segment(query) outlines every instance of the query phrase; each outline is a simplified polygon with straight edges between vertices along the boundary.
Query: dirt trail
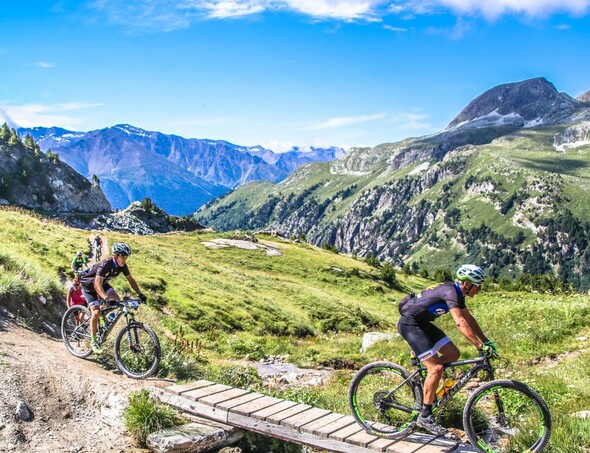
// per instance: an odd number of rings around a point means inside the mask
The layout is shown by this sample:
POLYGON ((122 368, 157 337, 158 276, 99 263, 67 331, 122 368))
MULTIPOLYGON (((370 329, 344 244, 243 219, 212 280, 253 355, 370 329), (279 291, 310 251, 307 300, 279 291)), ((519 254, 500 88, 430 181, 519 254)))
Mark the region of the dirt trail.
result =
MULTIPOLYGON (((88 264, 90 267, 97 262, 95 254, 94 246, 93 246, 96 233, 92 233, 88 238, 89 248, 88 255, 89 257, 88 264)), ((99 233, 102 240, 101 254, 102 253, 101 260, 109 256, 110 256, 110 252, 109 243, 107 236, 99 233)))
POLYGON ((118 372, 104 370, 91 357, 85 360, 78 359, 68 353, 62 342, 45 335, 32 332, 0 316, 0 452, 79 452, 148 451, 134 448, 131 440, 124 433, 121 417, 113 414, 120 414, 129 392, 150 386, 163 386, 172 385, 168 381, 153 379, 142 381, 131 380, 118 372), (18 401, 23 401, 34 415, 30 421, 16 421, 14 414, 18 401))

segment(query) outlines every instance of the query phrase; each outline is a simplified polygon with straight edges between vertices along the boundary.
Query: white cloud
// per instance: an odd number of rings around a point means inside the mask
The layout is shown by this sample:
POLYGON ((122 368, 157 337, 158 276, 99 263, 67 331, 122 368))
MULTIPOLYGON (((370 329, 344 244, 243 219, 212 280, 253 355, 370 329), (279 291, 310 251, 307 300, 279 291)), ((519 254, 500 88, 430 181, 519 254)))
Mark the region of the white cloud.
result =
POLYGON ((47 62, 41 61, 40 61, 33 63, 35 66, 46 69, 53 68, 57 67, 56 66, 55 64, 47 62))
POLYGON ((409 113, 400 113, 393 116, 392 121, 398 129, 408 130, 430 128, 431 126, 426 120, 430 118, 430 115, 417 113, 409 113))
POLYGON ((382 0, 285 0, 273 2, 279 5, 283 2, 286 7, 294 11, 309 15, 315 18, 321 18, 338 19, 347 21, 361 19, 372 19, 377 17, 382 14, 381 7, 389 2, 382 0))
POLYGON ((385 118, 385 114, 373 114, 371 115, 365 115, 346 117, 335 117, 309 127, 307 128, 313 130, 318 129, 324 129, 335 128, 357 124, 365 123, 379 120, 385 118))
POLYGON ((411 12, 415 14, 425 14, 439 9, 451 11, 459 15, 473 15, 482 16, 489 20, 493 20, 500 16, 508 14, 523 15, 531 17, 546 17, 558 13, 563 13, 575 15, 585 14, 590 8, 590 0, 483 0, 403 0, 394 2, 394 11, 399 12, 411 12))
POLYGON ((296 144, 290 141, 269 140, 269 141, 262 144, 261 146, 267 149, 269 149, 277 153, 282 153, 287 152, 293 149, 296 144))
MULTIPOLYGON (((86 7, 105 16, 108 21, 125 26, 132 30, 149 30, 166 32, 190 27, 193 22, 208 19, 237 19, 269 11, 285 11, 298 13, 317 20, 356 21, 380 21, 389 16, 408 20, 419 15, 426 15, 445 12, 450 12, 459 16, 481 16, 489 20, 493 20, 500 16, 509 14, 530 17, 545 17, 555 14, 583 15, 590 10, 590 0, 342 0, 128 0, 124 2, 117 0, 88 0, 86 7)), ((403 32, 405 29, 385 25, 386 29, 403 32)), ((461 35, 456 30, 454 35, 461 35)))
POLYGON ((388 25, 383 25, 383 27, 384 29, 396 32, 405 32, 408 30, 405 28, 395 27, 388 25))
MULTIPOLYGON (((238 1, 240 0, 228 1, 224 0, 218 1, 213 0, 202 2, 201 8, 208 12, 206 17, 215 19, 236 18, 262 12, 266 9, 265 2, 255 1, 238 1)), ((198 10, 199 6, 195 5, 198 10)))
POLYGON ((100 106, 102 104, 76 103, 65 103, 63 104, 46 105, 38 104, 10 105, 4 105, 0 106, 0 111, 4 111, 7 116, 12 119, 14 123, 21 127, 31 127, 42 126, 49 127, 56 126, 63 127, 67 129, 73 129, 85 121, 81 118, 69 114, 79 110, 100 106))

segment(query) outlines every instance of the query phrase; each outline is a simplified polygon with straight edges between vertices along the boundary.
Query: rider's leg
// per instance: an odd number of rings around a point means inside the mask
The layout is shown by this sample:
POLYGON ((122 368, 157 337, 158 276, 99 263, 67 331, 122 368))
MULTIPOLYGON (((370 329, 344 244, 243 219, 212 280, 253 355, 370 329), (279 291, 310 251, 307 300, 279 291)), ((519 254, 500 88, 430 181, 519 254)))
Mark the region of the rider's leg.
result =
POLYGON ((424 393, 423 404, 428 405, 432 405, 435 397, 437 386, 442 376, 444 369, 443 363, 439 357, 436 354, 426 359, 422 359, 422 363, 427 367, 428 372, 424 384, 424 393))
POLYGON ((97 331, 100 314, 100 306, 98 305, 93 305, 89 307, 91 311, 90 333, 91 337, 92 338, 96 338, 97 331))
POLYGON ((120 298, 118 294, 115 289, 111 287, 106 291, 107 297, 108 299, 115 300, 120 300, 120 298))
POLYGON ((460 352, 458 348, 452 342, 448 342, 439 349, 438 352, 440 354, 439 358, 440 362, 444 364, 456 361, 460 358, 460 352))

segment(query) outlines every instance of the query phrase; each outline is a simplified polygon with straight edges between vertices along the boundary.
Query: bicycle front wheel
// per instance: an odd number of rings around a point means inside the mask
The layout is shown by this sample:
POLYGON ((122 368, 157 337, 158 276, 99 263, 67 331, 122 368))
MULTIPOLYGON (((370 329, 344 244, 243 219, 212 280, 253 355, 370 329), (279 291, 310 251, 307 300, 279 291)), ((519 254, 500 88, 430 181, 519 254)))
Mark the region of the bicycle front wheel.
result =
POLYGON ((495 380, 481 386, 471 395, 466 404, 463 416, 464 428, 473 446, 483 453, 492 453, 540 451, 548 442, 551 432, 551 417, 547 406, 543 398, 526 385, 520 382, 512 380, 495 380))
POLYGON ((348 397, 349 406, 354 418, 367 433, 390 439, 402 437, 413 428, 422 404, 422 393, 421 386, 416 384, 410 377, 409 373, 401 367, 395 364, 386 362, 375 362, 364 367, 355 375, 349 388, 348 397))
POLYGON ((119 331, 115 343, 115 348, 114 353, 117 365, 121 372, 133 379, 144 379, 149 377, 157 371, 161 357, 161 350, 158 338, 151 328, 142 323, 132 322, 119 331))
POLYGON ((91 315, 89 309, 82 305, 74 305, 66 311, 62 318, 61 330, 62 338, 67 350, 73 355, 79 358, 87 358, 92 352, 90 345, 90 323, 91 315))

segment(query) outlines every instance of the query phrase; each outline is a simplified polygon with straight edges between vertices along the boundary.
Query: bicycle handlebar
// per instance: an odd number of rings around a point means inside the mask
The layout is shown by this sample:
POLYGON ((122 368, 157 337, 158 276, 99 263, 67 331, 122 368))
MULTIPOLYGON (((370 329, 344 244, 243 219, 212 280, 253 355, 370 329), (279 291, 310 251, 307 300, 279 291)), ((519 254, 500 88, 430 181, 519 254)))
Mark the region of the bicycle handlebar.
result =
POLYGON ((101 305, 103 303, 112 307, 123 306, 127 306, 133 308, 138 308, 139 304, 145 303, 139 298, 134 299, 126 298, 121 300, 109 299, 98 299, 101 305))

